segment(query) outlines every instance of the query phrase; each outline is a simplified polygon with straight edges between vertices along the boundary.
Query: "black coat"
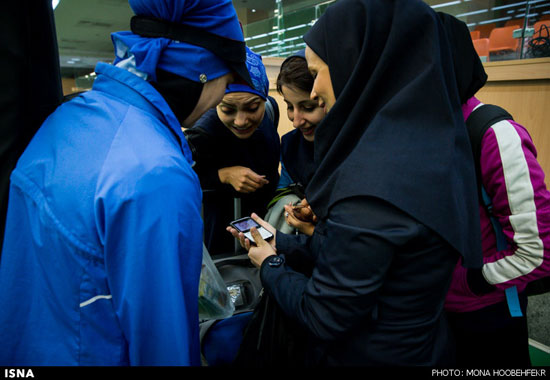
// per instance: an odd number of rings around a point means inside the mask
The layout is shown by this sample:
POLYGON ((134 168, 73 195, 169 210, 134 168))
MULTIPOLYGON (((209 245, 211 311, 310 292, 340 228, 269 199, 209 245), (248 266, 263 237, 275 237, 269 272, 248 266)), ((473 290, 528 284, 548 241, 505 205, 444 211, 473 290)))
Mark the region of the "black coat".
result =
POLYGON ((373 197, 357 197, 341 201, 332 208, 329 218, 319 223, 312 237, 276 234, 278 254, 286 258, 282 266, 271 266, 269 258, 262 263, 261 278, 265 288, 276 300, 285 313, 305 328, 309 335, 306 366, 411 366, 415 365, 436 366, 452 366, 453 356, 447 326, 443 317, 443 303, 458 256, 457 251, 431 230, 390 204, 373 197), (293 262, 298 261, 295 256, 307 256, 316 263, 312 276, 308 277, 293 268, 293 262))
POLYGON ((296 129, 285 134, 281 140, 281 161, 288 173, 294 183, 300 183, 305 189, 314 172, 314 143, 307 141, 299 130, 296 129))

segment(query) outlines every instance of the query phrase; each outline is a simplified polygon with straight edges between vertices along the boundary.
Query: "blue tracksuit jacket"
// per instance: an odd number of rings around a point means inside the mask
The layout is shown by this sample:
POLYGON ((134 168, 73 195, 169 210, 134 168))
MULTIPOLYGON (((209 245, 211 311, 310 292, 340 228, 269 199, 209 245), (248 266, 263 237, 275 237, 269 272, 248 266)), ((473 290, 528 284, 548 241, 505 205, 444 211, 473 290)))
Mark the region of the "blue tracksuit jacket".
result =
POLYGON ((92 90, 59 107, 44 123, 20 159, 12 175, 7 225, 0 269, 0 365, 200 365, 198 322, 198 287, 202 255, 201 189, 198 178, 191 167, 191 154, 176 118, 163 99, 146 81, 120 68, 101 63, 95 68, 98 75, 92 90))

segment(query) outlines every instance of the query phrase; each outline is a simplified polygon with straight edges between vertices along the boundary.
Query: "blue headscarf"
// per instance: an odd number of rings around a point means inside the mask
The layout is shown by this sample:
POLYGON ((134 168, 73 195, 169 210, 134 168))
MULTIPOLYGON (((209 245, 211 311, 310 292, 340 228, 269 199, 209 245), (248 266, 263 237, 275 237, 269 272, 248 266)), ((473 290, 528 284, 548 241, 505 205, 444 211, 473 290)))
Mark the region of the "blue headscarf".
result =
POLYGON ((245 84, 235 83, 228 86, 225 93, 240 92, 247 92, 255 94, 259 96, 265 101, 267 98, 269 87, 269 83, 264 64, 263 64, 261 56, 255 53, 246 47, 247 58, 246 63, 254 88, 252 88, 245 84))
MULTIPOLYGON (((231 71, 225 62, 207 49, 184 42, 180 42, 166 38, 146 38, 128 31, 112 33, 112 39, 115 46, 115 64, 125 60, 130 60, 132 68, 147 79, 155 81, 157 68, 179 75, 196 82, 211 80, 224 75, 231 71)), ((202 29, 226 38, 243 41, 243 34, 233 5, 231 0, 129 0, 130 6, 136 15, 153 17, 202 29)))

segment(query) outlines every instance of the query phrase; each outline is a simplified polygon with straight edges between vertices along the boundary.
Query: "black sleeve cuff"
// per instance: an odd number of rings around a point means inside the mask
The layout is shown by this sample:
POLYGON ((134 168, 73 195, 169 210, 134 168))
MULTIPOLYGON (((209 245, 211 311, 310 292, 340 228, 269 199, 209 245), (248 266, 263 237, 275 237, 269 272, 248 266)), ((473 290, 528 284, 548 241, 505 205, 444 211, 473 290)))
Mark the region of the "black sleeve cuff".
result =
POLYGON ((265 259, 262 263, 260 267, 260 279, 265 288, 267 279, 266 277, 270 270, 279 268, 283 266, 285 262, 284 255, 271 255, 265 259))
POLYGON ((490 293, 496 290, 496 287, 488 283, 484 277, 482 273, 482 269, 467 269, 467 282, 470 289, 473 293, 479 296, 490 293))

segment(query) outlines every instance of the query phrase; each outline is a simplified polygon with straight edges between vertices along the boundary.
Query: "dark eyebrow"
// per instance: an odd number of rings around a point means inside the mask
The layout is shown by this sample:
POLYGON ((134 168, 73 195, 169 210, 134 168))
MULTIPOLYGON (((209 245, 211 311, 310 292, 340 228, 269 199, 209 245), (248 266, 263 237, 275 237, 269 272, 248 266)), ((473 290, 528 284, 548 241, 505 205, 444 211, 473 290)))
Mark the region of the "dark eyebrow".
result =
POLYGON ((219 106, 222 106, 235 109, 237 108, 237 106, 229 103, 227 103, 223 101, 221 102, 220 102, 219 106))
POLYGON ((259 97, 255 97, 251 99, 245 102, 244 101, 244 105, 249 105, 258 101, 259 101, 263 100, 259 97))
MULTIPOLYGON (((258 96, 244 102, 243 103, 244 106, 247 106, 260 101, 263 100, 258 96)), ((232 108, 238 108, 238 106, 234 104, 230 103, 227 102, 222 100, 219 105, 222 106, 224 106, 232 108)))
MULTIPOLYGON (((318 102, 314 100, 309 99, 305 99, 299 102, 298 103, 299 106, 305 106, 303 105, 314 106, 312 105, 317 106, 318 104, 318 102)), ((288 104, 286 105, 291 105, 291 102, 283 98, 283 101, 288 104)))
POLYGON ((301 105, 313 105, 318 106, 318 102, 314 100, 308 99, 309 100, 304 100, 298 103, 301 105))

